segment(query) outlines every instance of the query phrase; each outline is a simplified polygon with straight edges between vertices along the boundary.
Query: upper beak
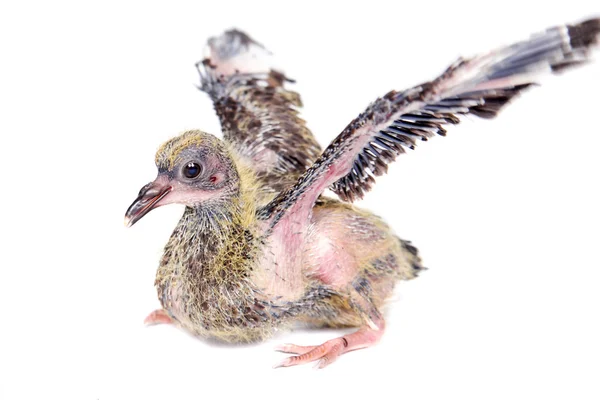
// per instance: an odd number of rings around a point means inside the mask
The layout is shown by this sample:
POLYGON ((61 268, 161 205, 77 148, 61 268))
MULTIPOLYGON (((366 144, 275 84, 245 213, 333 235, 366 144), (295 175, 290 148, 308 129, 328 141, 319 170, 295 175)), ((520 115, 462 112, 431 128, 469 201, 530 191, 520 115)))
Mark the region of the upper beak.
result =
POLYGON ((155 181, 144 186, 140 191, 138 196, 135 200, 129 207, 125 215, 125 223, 126 227, 130 227, 134 224, 150 211, 154 208, 156 208, 160 200, 164 198, 167 194, 171 192, 172 188, 171 186, 159 184, 155 181))

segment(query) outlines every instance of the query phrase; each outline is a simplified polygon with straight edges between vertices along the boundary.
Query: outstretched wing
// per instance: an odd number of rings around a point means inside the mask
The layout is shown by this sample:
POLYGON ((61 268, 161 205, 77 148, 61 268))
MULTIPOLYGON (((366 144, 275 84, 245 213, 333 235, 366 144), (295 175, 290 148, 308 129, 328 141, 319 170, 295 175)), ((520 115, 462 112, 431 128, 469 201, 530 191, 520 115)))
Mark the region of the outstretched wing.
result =
POLYGON ((557 72, 588 61, 591 47, 598 45, 600 33, 600 19, 592 19, 578 24, 552 28, 525 41, 470 59, 459 59, 436 79, 402 92, 391 91, 373 103, 344 129, 342 133, 330 144, 319 158, 299 179, 295 185, 279 195, 261 211, 261 217, 268 221, 268 231, 279 229, 283 235, 288 228, 297 231, 304 224, 308 224, 308 216, 317 198, 326 188, 330 188, 344 200, 352 201, 363 196, 374 184, 374 177, 387 172, 387 165, 407 149, 414 149, 417 141, 423 141, 435 135, 446 135, 445 126, 459 124, 461 116, 469 114, 484 118, 492 118, 513 98, 532 84, 545 72, 557 72))
POLYGON ((314 162, 321 152, 321 148, 298 114, 298 109, 302 106, 299 94, 285 89, 285 84, 292 81, 279 72, 271 69, 271 54, 261 45, 242 32, 234 29, 208 41, 207 50, 208 56, 197 64, 201 79, 200 89, 209 94, 221 123, 224 137, 234 148, 256 171, 264 186, 271 190, 278 192, 294 183, 303 172, 314 162))

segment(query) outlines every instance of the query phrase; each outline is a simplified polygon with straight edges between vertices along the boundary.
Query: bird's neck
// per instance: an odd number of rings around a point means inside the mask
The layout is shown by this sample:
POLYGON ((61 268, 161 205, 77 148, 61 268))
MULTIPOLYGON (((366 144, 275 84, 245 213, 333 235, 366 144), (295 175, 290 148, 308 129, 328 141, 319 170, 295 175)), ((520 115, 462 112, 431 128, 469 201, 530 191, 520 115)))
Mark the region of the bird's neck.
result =
POLYGON ((251 265, 255 247, 253 231, 256 211, 253 204, 248 204, 247 196, 241 194, 232 196, 229 200, 213 204, 206 204, 186 208, 167 245, 161 263, 161 267, 166 267, 172 271, 184 274, 192 279, 201 279, 207 282, 216 283, 230 283, 246 277, 251 265))

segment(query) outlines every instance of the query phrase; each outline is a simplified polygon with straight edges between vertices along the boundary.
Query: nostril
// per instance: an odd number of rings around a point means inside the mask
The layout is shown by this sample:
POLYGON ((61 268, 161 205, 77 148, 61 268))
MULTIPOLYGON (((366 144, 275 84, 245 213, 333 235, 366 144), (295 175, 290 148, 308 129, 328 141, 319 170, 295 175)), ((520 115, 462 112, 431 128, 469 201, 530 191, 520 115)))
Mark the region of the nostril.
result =
POLYGON ((138 196, 141 196, 145 194, 152 185, 152 181, 141 188, 138 194, 138 196))

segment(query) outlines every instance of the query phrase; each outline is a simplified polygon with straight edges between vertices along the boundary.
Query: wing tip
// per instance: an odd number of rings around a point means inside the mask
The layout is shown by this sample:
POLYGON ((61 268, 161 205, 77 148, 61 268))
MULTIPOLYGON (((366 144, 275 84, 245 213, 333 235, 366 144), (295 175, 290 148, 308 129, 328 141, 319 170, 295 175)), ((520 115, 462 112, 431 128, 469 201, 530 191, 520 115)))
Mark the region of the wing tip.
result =
POLYGON ((588 48, 596 46, 600 43, 600 17, 595 17, 583 21, 573 25, 567 25, 567 29, 569 36, 570 45, 575 49, 582 48, 588 48))
POLYGON ((208 40, 204 53, 204 59, 200 63, 210 66, 210 71, 217 76, 228 76, 236 74, 268 73, 272 68, 272 53, 246 33, 236 28, 232 28, 218 36, 212 37, 208 40))
POLYGON ((248 51, 253 47, 260 49, 265 53, 271 55, 271 54, 265 47, 243 31, 236 28, 233 28, 226 31, 220 35, 209 38, 207 44, 208 50, 215 56, 222 60, 228 60, 248 51))

